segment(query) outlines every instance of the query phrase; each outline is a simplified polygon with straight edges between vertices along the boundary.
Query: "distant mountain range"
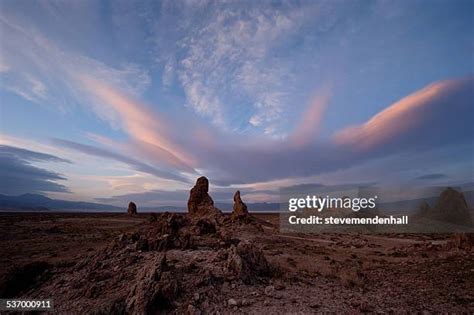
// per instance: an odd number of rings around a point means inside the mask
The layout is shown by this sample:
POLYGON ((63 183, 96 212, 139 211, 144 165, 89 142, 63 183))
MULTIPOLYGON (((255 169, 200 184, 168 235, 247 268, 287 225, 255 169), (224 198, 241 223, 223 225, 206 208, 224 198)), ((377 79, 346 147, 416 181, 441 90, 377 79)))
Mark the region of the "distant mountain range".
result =
POLYGON ((0 195, 0 209, 3 211, 57 211, 61 210, 70 211, 85 211, 89 210, 94 211, 110 211, 125 210, 122 208, 106 204, 83 202, 70 201, 53 199, 37 194, 22 194, 24 195, 14 196, 0 195))
MULTIPOLYGON (((0 195, 0 211, 65 211, 98 212, 102 211, 119 212, 126 212, 126 204, 122 207, 107 204, 53 199, 37 194, 25 194, 17 196, 0 195)), ((438 197, 430 197, 411 200, 405 200, 378 204, 378 208, 384 211, 385 213, 396 212, 401 210, 406 213, 412 211, 414 212, 418 210, 421 203, 425 201, 430 205, 434 205, 438 197)), ((279 203, 246 203, 250 212, 274 212, 279 211, 280 207, 279 203)), ((162 212, 166 211, 175 212, 186 212, 186 206, 172 206, 142 207, 138 204, 138 212, 162 212)), ((215 206, 225 212, 231 212, 233 207, 233 203, 222 203, 216 202, 215 206)), ((468 204, 472 208, 474 204, 474 191, 465 191, 464 195, 468 204)))
MULTIPOLYGON (((106 204, 52 199, 42 195, 29 193, 17 196, 0 195, 0 211, 65 211, 98 212, 102 211, 119 212, 126 212, 126 204, 122 207, 106 204)), ((430 197, 411 200, 405 200, 378 204, 378 208, 386 213, 402 211, 406 213, 418 211, 420 204, 425 200, 430 206, 434 205, 438 197, 430 197)), ((246 203, 250 212, 274 212, 279 211, 280 207, 279 203, 246 203)), ((172 206, 142 207, 138 203, 138 212, 162 212, 166 211, 175 212, 186 212, 186 206, 172 206)), ((216 202, 215 206, 225 212, 231 212, 233 207, 233 203, 222 203, 216 202)), ((473 208, 474 202, 474 191, 465 191, 464 196, 469 206, 473 208)))
MULTIPOLYGON (((115 212, 126 212, 126 205, 123 207, 119 207, 106 204, 85 202, 71 201, 53 199, 37 194, 25 194, 17 196, 0 195, 0 211, 79 211, 88 212, 106 211, 115 212)), ((146 207, 141 207, 138 203, 138 212, 162 212, 166 211, 175 212, 181 212, 186 211, 186 206, 168 206, 146 207)), ((248 206, 251 211, 263 212, 268 211, 276 211, 280 208, 278 203, 247 203, 248 206)), ((216 207, 224 211, 231 211, 233 206, 231 203, 216 203, 216 207)))

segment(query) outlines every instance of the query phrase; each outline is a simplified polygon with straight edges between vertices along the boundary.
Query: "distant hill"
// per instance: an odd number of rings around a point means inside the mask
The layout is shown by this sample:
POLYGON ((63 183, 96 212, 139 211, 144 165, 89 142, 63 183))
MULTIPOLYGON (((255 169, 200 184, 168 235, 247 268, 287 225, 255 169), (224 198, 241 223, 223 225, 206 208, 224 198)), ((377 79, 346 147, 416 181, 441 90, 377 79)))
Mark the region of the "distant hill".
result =
POLYGON ((73 211, 71 210, 80 211, 118 211, 116 210, 124 211, 123 208, 105 204, 59 200, 53 199, 37 194, 22 194, 24 195, 14 196, 0 195, 0 210, 5 211, 55 211, 66 210, 73 211))
MULTIPOLYGON (((0 211, 93 211, 126 212, 126 205, 120 207, 106 204, 52 199, 38 194, 25 194, 17 196, 0 195, 0 211)), ((421 204, 426 201, 432 207, 436 202, 439 197, 432 197, 409 200, 405 200, 378 204, 378 208, 385 214, 400 212, 401 211, 405 213, 417 212, 421 204)), ((184 206, 171 206, 167 205, 152 207, 154 206, 141 206, 137 202, 138 212, 186 212, 188 207, 184 206)), ((263 202, 261 203, 246 203, 250 212, 278 212, 280 208, 279 203, 269 203, 263 202)), ((221 203, 217 202, 215 206, 225 212, 231 212, 233 207, 233 203, 221 203)), ((468 205, 472 208, 474 204, 474 191, 465 191, 464 195, 468 205)))
MULTIPOLYGON (((119 207, 106 204, 52 199, 38 194, 25 194, 17 196, 0 195, 0 211, 37 211, 41 212, 48 211, 101 211, 122 212, 126 212, 126 205, 119 207)), ((186 206, 167 206, 167 205, 152 207, 148 206, 142 207, 138 204, 138 212, 187 212, 186 206)), ((279 203, 247 203, 249 210, 255 212, 263 212, 278 211, 279 207, 279 203)), ((225 212, 232 211, 233 204, 227 203, 217 203, 216 206, 225 212)))

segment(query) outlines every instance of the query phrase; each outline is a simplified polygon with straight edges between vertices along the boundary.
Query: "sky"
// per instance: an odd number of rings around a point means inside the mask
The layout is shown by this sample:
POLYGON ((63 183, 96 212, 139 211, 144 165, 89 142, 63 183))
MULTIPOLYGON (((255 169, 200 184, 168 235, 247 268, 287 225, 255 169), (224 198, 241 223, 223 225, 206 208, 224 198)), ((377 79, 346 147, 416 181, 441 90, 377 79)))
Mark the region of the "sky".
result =
POLYGON ((474 53, 474 3, 468 0, 378 1, 118 1, 51 1, 1 0, 0 9, 0 194, 40 193, 52 198, 98 202, 121 205, 131 199, 144 206, 184 205, 187 192, 199 176, 208 176, 212 194, 217 201, 231 201, 232 192, 240 188, 245 202, 271 202, 277 199, 279 188, 312 183, 323 185, 458 185, 474 182, 474 53))

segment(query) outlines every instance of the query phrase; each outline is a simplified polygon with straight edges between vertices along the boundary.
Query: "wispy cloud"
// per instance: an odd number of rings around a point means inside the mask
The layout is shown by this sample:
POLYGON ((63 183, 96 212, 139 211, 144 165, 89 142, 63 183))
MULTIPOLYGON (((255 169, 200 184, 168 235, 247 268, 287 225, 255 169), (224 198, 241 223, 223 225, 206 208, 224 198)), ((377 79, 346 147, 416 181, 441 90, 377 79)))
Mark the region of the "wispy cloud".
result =
POLYGON ((316 14, 320 6, 308 4, 301 6, 284 3, 279 7, 269 7, 262 4, 254 3, 248 7, 238 6, 232 3, 185 3, 168 1, 163 4, 162 11, 164 16, 170 12, 180 15, 175 19, 187 21, 177 25, 178 32, 165 35, 162 27, 156 27, 155 39, 157 43, 156 53, 163 64, 163 81, 168 82, 173 76, 177 79, 185 93, 187 105, 200 115, 208 118, 220 127, 229 130, 252 128, 268 135, 276 135, 284 133, 283 123, 287 118, 283 113, 289 109, 296 98, 290 94, 295 91, 295 67, 299 66, 299 60, 277 55, 281 48, 281 44, 297 31, 299 27, 316 14), (176 44, 164 47, 162 40, 171 37, 176 44), (235 115, 245 119, 244 123, 235 124, 235 115), (238 107, 231 105, 238 103, 238 107), (195 19, 192 15, 200 17, 195 19))
POLYGON ((447 175, 438 173, 434 173, 432 174, 428 174, 416 177, 415 179, 418 180, 433 180, 444 179, 448 177, 447 175))
POLYGON ((182 182, 188 182, 187 178, 175 173, 162 170, 155 167, 126 156, 100 148, 89 145, 82 144, 67 140, 59 139, 53 139, 53 142, 58 145, 64 147, 79 151, 86 154, 97 156, 118 161, 129 165, 136 170, 141 172, 148 173, 155 176, 166 179, 169 179, 182 182))
POLYGON ((113 124, 116 118, 108 112, 99 104, 90 101, 81 88, 81 84, 78 80, 81 74, 86 74, 94 77, 98 80, 106 81, 133 95, 141 94, 150 84, 150 78, 147 71, 134 64, 124 64, 114 67, 94 59, 60 46, 42 34, 30 23, 14 15, 9 15, 2 13, 0 17, 0 28, 2 37, 1 58, 2 69, 1 74, 0 87, 17 94, 34 103, 64 112, 70 112, 72 107, 78 105, 89 106, 102 118, 113 124))
MULTIPOLYGON (((186 207, 186 201, 189 196, 189 189, 177 189, 173 190, 151 189, 145 192, 122 194, 124 195, 118 195, 107 198, 97 198, 96 201, 120 205, 121 204, 125 204, 131 200, 132 200, 143 206, 164 206, 169 205, 178 206, 182 206, 184 211, 186 207)), ((237 189, 233 188, 219 188, 211 186, 210 193, 214 201, 220 203, 232 203, 234 194, 237 189)), ((246 202, 258 202, 260 196, 264 195, 268 197, 269 195, 275 195, 275 192, 261 191, 253 189, 241 189, 241 194, 246 202)))
MULTIPOLYGON (((346 168, 375 159, 401 153, 418 152, 469 141, 470 120, 473 79, 468 78, 445 81, 433 84, 393 104, 387 109, 376 115, 361 127, 357 127, 337 133, 333 141, 318 140, 317 131, 328 96, 327 92, 321 93, 308 105, 308 114, 303 116, 300 127, 296 129, 295 134, 283 139, 254 138, 250 141, 240 141, 239 137, 214 129, 202 129, 209 136, 201 137, 194 133, 197 129, 174 125, 166 127, 161 134, 152 124, 141 123, 139 127, 144 128, 143 133, 153 139, 158 136, 164 137, 171 147, 184 147, 193 159, 193 165, 221 185, 242 184, 293 177, 310 176, 346 168), (179 134, 188 141, 180 142, 171 135, 179 134), (442 130, 435 126, 446 126, 442 130), (415 139, 412 134, 418 134, 415 139)), ((142 107, 126 104, 137 111, 136 117, 155 117, 142 107)), ((151 141, 144 141, 144 147, 154 147, 151 141)), ((153 152, 149 149, 147 158, 153 158, 153 152)), ((189 125, 200 126, 190 120, 189 125)), ((136 114, 124 115, 130 119, 136 114)), ((157 160, 163 157, 159 154, 155 154, 157 160)), ((142 136, 136 139, 147 139, 142 136)))
POLYGON ((104 104, 109 112, 115 113, 119 118, 121 124, 125 132, 129 134, 135 141, 136 146, 141 147, 145 146, 145 150, 151 150, 159 161, 188 172, 195 173, 193 166, 195 163, 191 155, 181 146, 177 143, 173 141, 173 134, 169 122, 161 118, 142 104, 125 95, 111 86, 103 82, 96 80, 89 76, 81 76, 81 81, 89 94, 98 98, 100 104, 104 104))
POLYGON ((289 136, 288 140, 293 146, 302 147, 314 142, 318 135, 323 123, 324 113, 328 104, 331 95, 332 89, 327 85, 317 92, 312 98, 307 109, 303 113, 301 120, 297 124, 295 129, 289 136))
MULTIPOLYGON (((71 5, 82 14, 74 14, 67 4, 52 2, 30 4, 41 8, 38 14, 30 14, 13 5, 0 13, 0 29, 2 40, 0 63, 1 88, 51 110, 78 123, 69 130, 48 130, 48 138, 59 131, 75 140, 56 140, 54 149, 70 151, 69 158, 94 173, 101 168, 95 157, 86 162, 77 157, 88 158, 78 152, 112 161, 101 181, 103 189, 127 187, 126 180, 133 177, 141 185, 134 191, 157 190, 151 183, 166 178, 158 190, 170 183, 181 190, 187 179, 202 174, 210 177, 213 183, 250 189, 259 185, 273 187, 331 175, 341 179, 348 174, 382 176, 385 167, 391 168, 401 154, 406 158, 455 145, 469 146, 472 136, 472 121, 473 78, 437 82, 390 105, 410 88, 445 77, 465 75, 466 71, 452 66, 432 76, 420 70, 420 79, 404 81, 406 74, 395 71, 391 83, 378 84, 363 74, 374 68, 372 79, 388 73, 413 56, 422 56, 423 48, 413 55, 399 52, 413 42, 393 40, 393 46, 384 46, 387 31, 370 33, 381 18, 370 16, 363 24, 348 13, 353 6, 345 2, 250 2, 176 1, 144 2, 114 3, 112 12, 104 12, 93 2, 78 2, 71 5), (370 63, 361 62, 360 56, 375 56, 370 63), (404 58, 384 57, 387 50, 404 58), (347 123, 366 121, 346 129, 347 123), (381 43, 371 38, 368 34, 378 35, 381 43), (114 175, 121 180, 108 185, 114 175), (97 147, 86 144, 88 140, 96 141, 97 147), (68 18, 76 22, 71 27, 68 18), (329 125, 329 131, 320 129, 329 125)), ((75 181, 90 195, 92 176, 88 174, 90 181, 75 181)), ((444 44, 445 50, 432 60, 442 61, 451 47, 444 44)), ((420 170, 421 174, 438 172, 432 168, 420 170)), ((403 9, 390 23, 407 14, 403 9)), ((83 174, 83 170, 74 169, 76 179, 83 174)), ((255 196, 264 196, 264 191, 250 191, 255 196)), ((367 9, 357 1, 357 12, 367 9)), ((419 70, 433 69, 427 66, 419 70)))
MULTIPOLYGON (((469 144, 471 140, 473 108, 471 102, 474 96, 474 79, 466 78, 438 82, 395 103, 369 120, 366 124, 337 133, 333 142, 315 139, 300 147, 295 147, 290 137, 281 141, 256 140, 252 143, 236 143, 232 146, 226 145, 218 146, 202 159, 214 167, 209 172, 213 178, 221 179, 221 184, 255 182, 292 177, 310 176, 345 168, 398 154, 417 154, 434 149, 447 148, 457 144, 469 144)), ((303 133, 302 139, 310 139, 313 134, 310 130, 307 134, 303 133)))

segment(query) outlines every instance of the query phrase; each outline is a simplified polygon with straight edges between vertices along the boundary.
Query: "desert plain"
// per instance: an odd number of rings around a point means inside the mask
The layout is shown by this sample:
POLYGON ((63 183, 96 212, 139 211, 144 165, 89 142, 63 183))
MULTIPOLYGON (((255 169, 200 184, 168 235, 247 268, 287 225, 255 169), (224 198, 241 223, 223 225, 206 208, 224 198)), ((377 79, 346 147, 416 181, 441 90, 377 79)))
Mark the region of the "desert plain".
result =
POLYGON ((7 298, 53 299, 54 313, 71 314, 305 314, 325 312, 348 313, 419 313, 423 312, 470 313, 474 312, 474 254, 465 235, 437 234, 318 234, 284 233, 280 232, 278 213, 251 214, 238 195, 233 214, 222 214, 213 204, 207 191, 191 191, 187 212, 183 213, 47 213, 0 213, 0 296, 7 298))

